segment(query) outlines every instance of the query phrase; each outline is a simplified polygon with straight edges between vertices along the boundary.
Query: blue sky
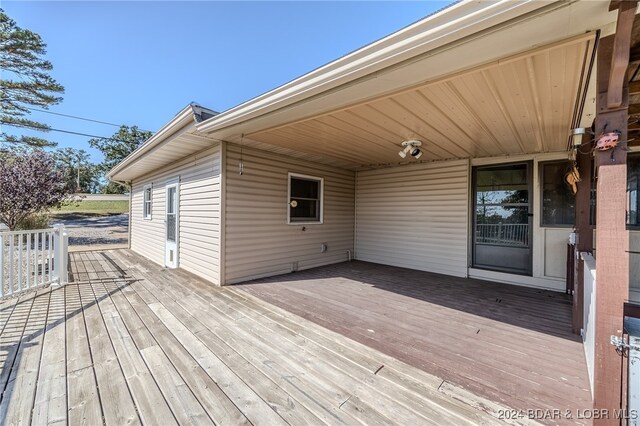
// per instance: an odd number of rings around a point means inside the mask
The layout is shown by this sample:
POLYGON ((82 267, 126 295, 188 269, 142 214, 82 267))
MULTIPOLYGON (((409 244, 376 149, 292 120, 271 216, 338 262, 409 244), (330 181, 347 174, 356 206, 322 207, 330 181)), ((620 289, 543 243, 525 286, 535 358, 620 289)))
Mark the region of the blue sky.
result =
MULTIPOLYGON (((141 128, 156 131, 192 100, 217 111, 223 111, 284 83, 405 26, 444 6, 450 2, 381 2, 352 1, 348 2, 119 2, 22 2, 2 1, 2 9, 21 26, 40 34, 48 46, 47 58, 54 64, 53 76, 66 88, 63 102, 49 110, 119 124, 137 125, 141 128)), ((101 136, 110 136, 118 128, 41 113, 33 113, 32 118, 46 122, 54 128, 101 136)), ((89 148, 85 137, 52 132, 45 136, 60 145, 88 149, 96 161, 100 160, 99 153, 89 148)))

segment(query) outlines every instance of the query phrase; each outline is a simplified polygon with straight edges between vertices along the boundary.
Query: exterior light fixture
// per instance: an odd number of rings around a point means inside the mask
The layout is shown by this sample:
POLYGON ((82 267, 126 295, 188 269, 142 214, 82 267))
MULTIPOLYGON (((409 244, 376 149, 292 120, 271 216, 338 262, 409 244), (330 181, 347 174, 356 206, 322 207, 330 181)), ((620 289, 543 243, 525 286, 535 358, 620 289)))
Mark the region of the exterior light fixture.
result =
POLYGON ((398 154, 401 158, 406 158, 407 154, 412 156, 417 159, 418 159, 423 155, 423 151, 421 150, 422 142, 418 140, 408 140, 401 143, 403 150, 399 151, 398 154))
POLYGON ((591 133, 590 129, 584 128, 575 128, 571 130, 570 134, 572 138, 572 146, 574 147, 578 147, 582 145, 584 136, 591 133))

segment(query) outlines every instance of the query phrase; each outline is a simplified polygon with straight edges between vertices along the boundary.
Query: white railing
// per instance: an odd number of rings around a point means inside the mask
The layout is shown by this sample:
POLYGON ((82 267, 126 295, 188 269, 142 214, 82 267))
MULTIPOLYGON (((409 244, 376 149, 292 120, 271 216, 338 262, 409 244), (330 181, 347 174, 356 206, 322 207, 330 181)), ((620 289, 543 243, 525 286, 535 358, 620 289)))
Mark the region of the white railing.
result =
POLYGON ((496 224, 476 224, 476 243, 495 244, 513 246, 528 246, 529 232, 529 224, 508 224, 498 223, 496 224))
POLYGON ((595 355, 595 329, 596 311, 595 307, 597 294, 596 289, 596 263, 594 257, 588 253, 582 252, 580 255, 583 261, 584 267, 584 282, 583 289, 584 295, 583 308, 583 326, 582 335, 586 361, 591 388, 593 393, 594 377, 595 355))
POLYGON ((55 225, 51 229, 20 231, 0 231, 0 299, 28 290, 53 284, 60 285, 67 283, 68 278, 67 269, 68 247, 68 238, 65 228, 61 225, 55 225))

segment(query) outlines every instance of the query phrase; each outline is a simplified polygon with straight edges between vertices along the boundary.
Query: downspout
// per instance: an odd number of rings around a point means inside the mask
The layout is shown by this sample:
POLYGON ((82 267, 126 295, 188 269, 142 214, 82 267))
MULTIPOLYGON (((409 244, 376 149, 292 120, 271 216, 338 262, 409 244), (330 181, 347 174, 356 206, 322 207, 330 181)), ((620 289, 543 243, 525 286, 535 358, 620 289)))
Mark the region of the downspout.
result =
POLYGON ((356 247, 357 241, 357 201, 358 183, 358 179, 359 171, 355 171, 354 180, 354 208, 353 231, 353 242, 352 246, 353 250, 353 254, 350 249, 348 252, 348 262, 355 258, 356 247))
POLYGON ((219 253, 219 270, 218 272, 219 276, 218 285, 222 286, 226 284, 226 214, 227 204, 226 200, 227 182, 227 147, 228 143, 225 141, 221 141, 220 144, 220 197, 219 204, 220 202, 219 247, 218 251, 219 253))

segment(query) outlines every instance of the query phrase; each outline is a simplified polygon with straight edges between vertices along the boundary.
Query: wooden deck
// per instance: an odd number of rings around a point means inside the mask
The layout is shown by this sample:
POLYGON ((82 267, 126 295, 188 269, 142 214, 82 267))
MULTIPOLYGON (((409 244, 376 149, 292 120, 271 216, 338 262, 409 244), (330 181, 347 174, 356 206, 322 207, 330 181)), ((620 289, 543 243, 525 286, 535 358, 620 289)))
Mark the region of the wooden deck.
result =
POLYGON ((406 269, 354 261, 251 282, 236 287, 305 318, 479 395, 520 410, 536 409, 569 411, 575 418, 580 410, 591 408, 591 398, 584 354, 580 339, 571 333, 571 308, 568 298, 563 294, 470 279, 464 279, 406 269))
MULTIPOLYGON (((495 424, 501 406, 359 343, 267 303, 236 288, 216 288, 180 270, 165 270, 126 250, 71 253, 73 283, 57 289, 43 289, 0 303, 0 424, 118 425, 131 424, 245 424, 262 425, 295 424, 495 424)), ((300 283, 291 282, 291 295, 300 292, 300 283)), ((458 347, 452 336, 451 346, 458 347)))

